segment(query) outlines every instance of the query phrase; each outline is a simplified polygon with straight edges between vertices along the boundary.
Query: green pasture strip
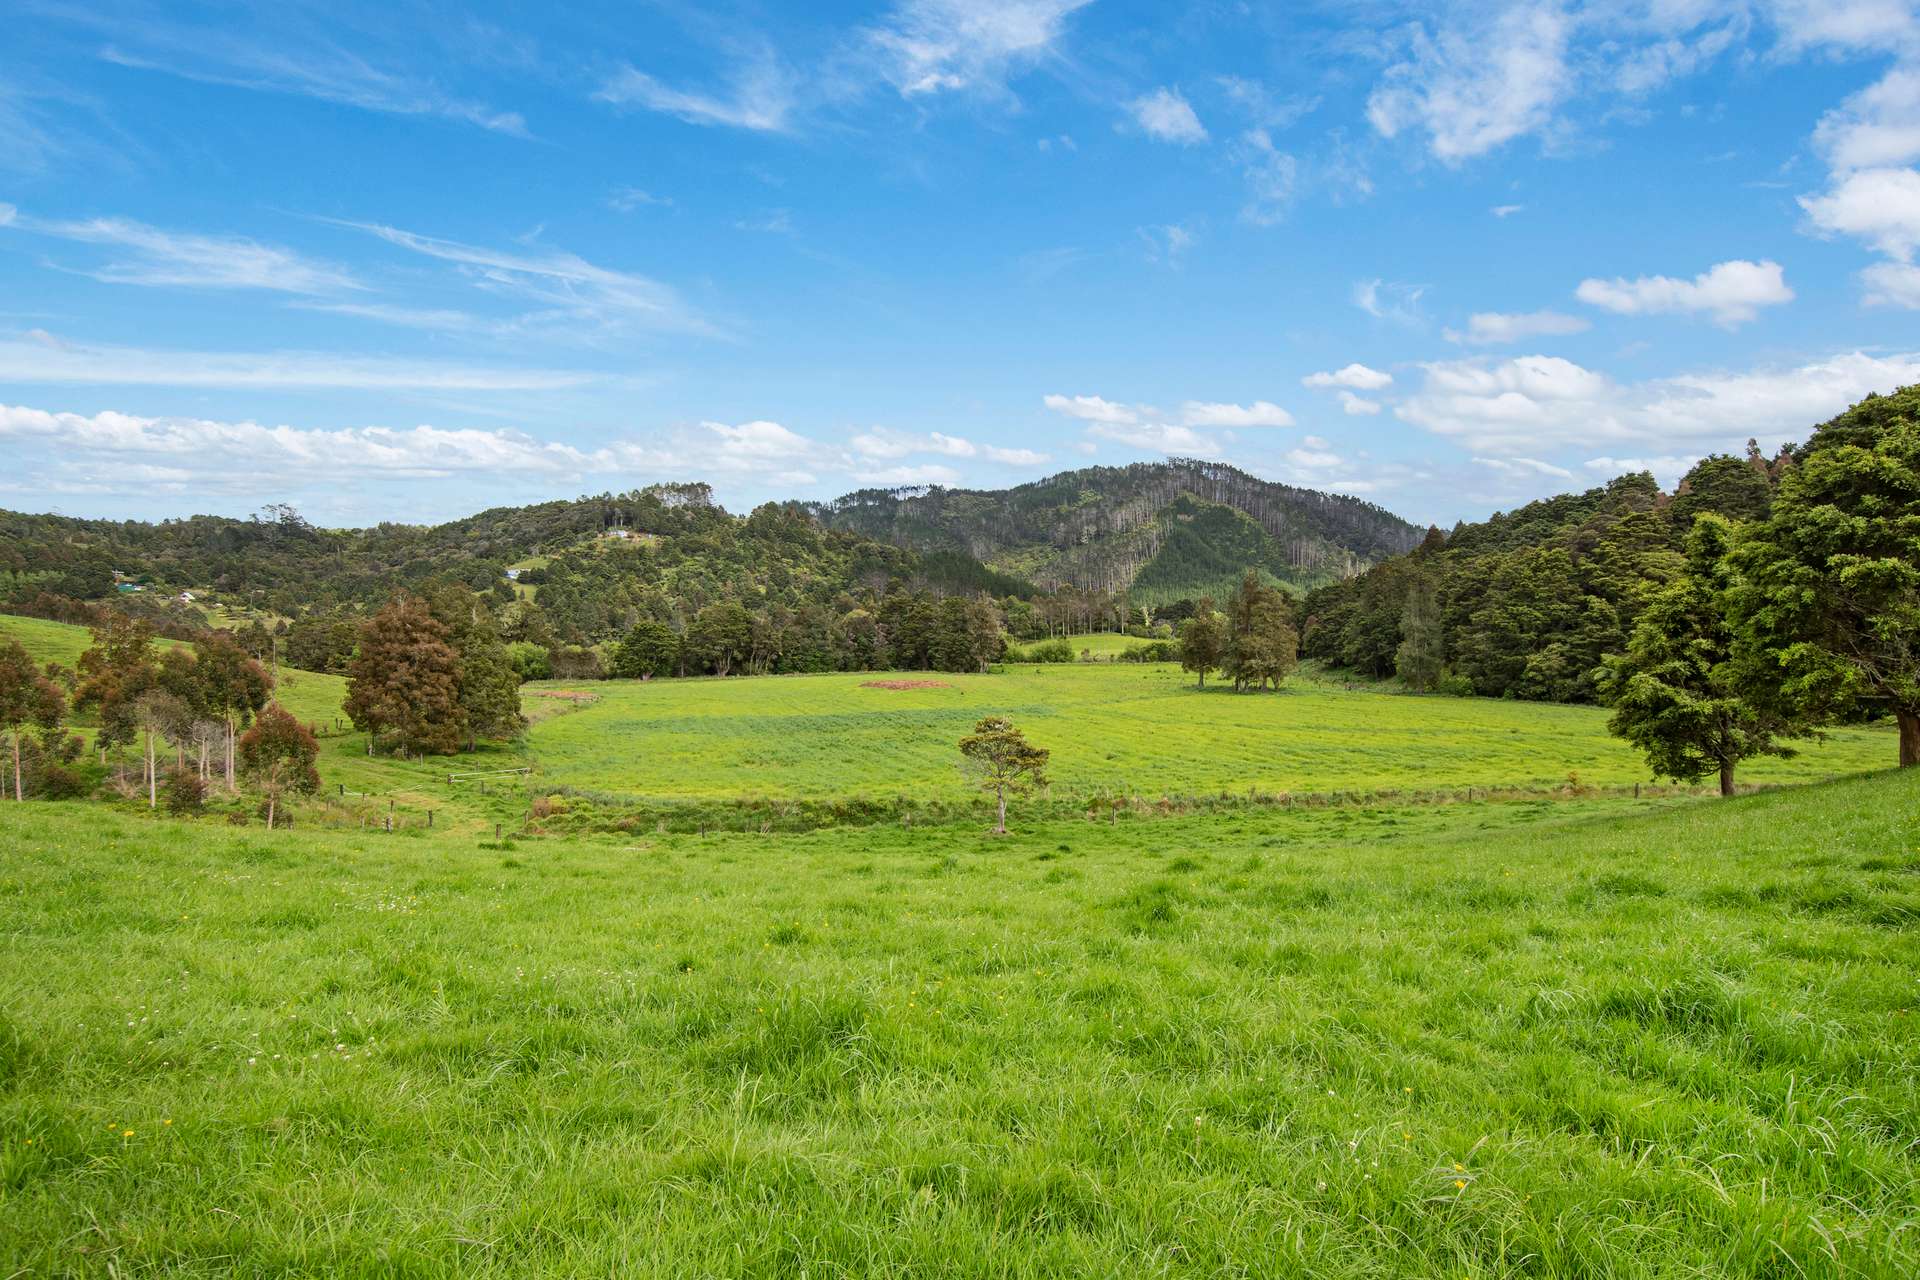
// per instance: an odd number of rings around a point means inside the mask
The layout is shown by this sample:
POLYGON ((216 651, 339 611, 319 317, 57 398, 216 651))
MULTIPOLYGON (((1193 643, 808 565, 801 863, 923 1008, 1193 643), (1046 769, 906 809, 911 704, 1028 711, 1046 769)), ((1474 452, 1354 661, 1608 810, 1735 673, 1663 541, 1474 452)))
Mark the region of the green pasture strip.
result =
POLYGON ((133 818, 99 805, 25 804, 0 825, 0 1275, 659 1276, 1907 1277, 1920 1270, 1913 1188, 1920 1183, 1920 775, 1909 773, 1626 813, 1616 801, 1410 810, 1257 809, 1136 824, 1043 823, 998 840, 949 828, 519 842, 246 829, 133 818))

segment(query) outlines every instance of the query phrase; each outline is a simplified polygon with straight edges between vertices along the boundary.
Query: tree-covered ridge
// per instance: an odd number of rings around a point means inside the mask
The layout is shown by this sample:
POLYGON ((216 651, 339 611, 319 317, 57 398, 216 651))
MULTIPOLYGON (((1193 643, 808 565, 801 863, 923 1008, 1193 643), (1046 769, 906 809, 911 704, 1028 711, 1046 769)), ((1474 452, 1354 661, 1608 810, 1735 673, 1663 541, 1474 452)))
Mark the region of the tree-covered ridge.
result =
POLYGON ((1196 596, 1219 586, 1218 564, 1235 561, 1230 577, 1256 563, 1280 580, 1304 586, 1349 574, 1376 560, 1406 552, 1419 540, 1418 528, 1365 500, 1263 481, 1224 464, 1177 458, 1166 463, 1084 468, 1000 492, 933 488, 863 490, 811 508, 824 523, 908 548, 958 550, 991 566, 1013 571, 1049 589, 1063 587, 1119 593, 1135 588, 1171 541, 1174 553, 1152 576, 1150 595, 1154 600, 1196 596), (1242 514, 1266 535, 1267 544, 1248 549, 1246 532, 1233 522, 1193 526, 1194 504, 1227 508, 1242 514), (1226 534, 1223 545, 1209 544, 1208 533, 1226 534), (1169 518, 1170 508, 1190 504, 1169 518))
POLYGON ((1405 654, 1442 686, 1482 695, 1578 702, 1598 700, 1597 676, 1605 657, 1622 651, 1647 605, 1685 569, 1684 543, 1698 515, 1710 513, 1740 521, 1763 518, 1789 456, 1769 461, 1752 448, 1744 459, 1721 455, 1700 461, 1669 496, 1648 473, 1631 474, 1585 492, 1555 496, 1442 534, 1436 529, 1409 555, 1381 562, 1360 576, 1314 590, 1305 602, 1304 654, 1379 677, 1395 674, 1405 654))
MULTIPOLYGON (((659 596, 671 600, 666 612, 692 612, 721 596, 759 604, 824 602, 845 591, 899 584, 1008 596, 1032 595, 1035 588, 952 551, 920 555, 846 531, 826 530, 799 506, 768 504, 741 518, 715 504, 706 485, 663 485, 637 491, 486 511, 435 527, 386 523, 366 529, 319 529, 288 508, 271 508, 251 519, 202 516, 153 523, 0 512, 0 605, 20 606, 41 596, 94 601, 116 596, 119 582, 216 592, 224 601, 287 618, 360 611, 383 603, 394 590, 453 580, 512 601, 507 569, 529 560, 547 561, 521 578, 561 613, 563 627, 591 638, 623 632, 640 613, 659 613, 659 596)), ((157 600, 120 596, 121 607, 157 612, 157 600)))

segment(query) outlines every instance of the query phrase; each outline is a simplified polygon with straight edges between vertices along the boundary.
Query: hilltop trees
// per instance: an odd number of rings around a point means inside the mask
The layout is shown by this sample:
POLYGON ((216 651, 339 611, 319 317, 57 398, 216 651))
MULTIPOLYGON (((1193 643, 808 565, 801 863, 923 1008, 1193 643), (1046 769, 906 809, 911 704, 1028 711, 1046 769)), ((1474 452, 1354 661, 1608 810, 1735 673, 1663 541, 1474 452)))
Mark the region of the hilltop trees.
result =
POLYGON ((1717 773, 1722 796, 1733 795, 1736 764, 1755 755, 1791 755, 1777 739, 1793 730, 1789 721, 1743 698, 1735 634, 1725 611, 1731 575, 1724 556, 1734 536, 1734 526, 1721 517, 1707 512, 1697 517, 1687 540, 1688 572, 1657 595, 1642 614, 1624 653, 1607 659, 1598 687, 1614 709, 1608 729, 1643 751, 1655 774, 1690 783, 1717 773))
POLYGON ((94 644, 80 657, 73 702, 76 710, 95 709, 100 722, 95 740, 104 761, 106 751, 132 743, 138 728, 138 702, 151 686, 155 675, 152 651, 153 630, 148 623, 113 614, 90 630, 94 644))
POLYGON ((10 641, 0 652, 0 727, 5 729, 11 741, 14 798, 18 801, 24 801, 22 757, 22 739, 29 722, 41 728, 44 737, 51 738, 58 730, 65 711, 65 698, 59 686, 36 668, 30 656, 18 641, 10 641))
POLYGON ((1899 727, 1899 765, 1920 766, 1920 386, 1884 397, 1872 396, 1823 426, 1790 457, 1766 519, 1749 527, 1730 554, 1741 583, 1730 594, 1733 618, 1751 662, 1749 696, 1783 714, 1820 719, 1865 713, 1892 714, 1899 727))
POLYGON ((1225 656, 1227 637, 1224 622, 1217 613, 1213 600, 1209 597, 1198 601, 1193 616, 1182 624, 1179 631, 1180 660, 1183 669, 1197 674, 1199 687, 1203 689, 1207 672, 1219 668, 1225 656))
POLYGON ((1047 785, 1045 769, 1050 757, 1048 750, 1032 746, 1010 720, 1004 717, 990 716, 978 721, 972 734, 962 739, 959 746, 965 765, 977 779, 981 788, 996 795, 997 816, 993 834, 1006 835, 1006 802, 1008 793, 1025 794, 1034 787, 1047 785))
POLYGON ((349 668, 345 709, 354 726, 370 734, 369 751, 378 743, 403 753, 449 754, 457 749, 465 725, 459 686, 459 656, 447 640, 447 631, 419 598, 402 594, 376 613, 361 628, 358 650, 349 668))

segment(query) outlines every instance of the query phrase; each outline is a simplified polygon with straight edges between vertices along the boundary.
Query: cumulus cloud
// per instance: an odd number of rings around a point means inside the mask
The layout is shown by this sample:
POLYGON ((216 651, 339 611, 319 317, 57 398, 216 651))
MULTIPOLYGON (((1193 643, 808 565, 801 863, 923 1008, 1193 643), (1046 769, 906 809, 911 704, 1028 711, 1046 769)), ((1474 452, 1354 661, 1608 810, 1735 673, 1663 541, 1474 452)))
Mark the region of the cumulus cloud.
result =
POLYGON ((1090 436, 1144 450, 1161 452, 1170 455, 1208 455, 1218 451, 1217 441, 1184 425, 1156 422, 1121 423, 1095 422, 1087 428, 1090 436))
POLYGON ((1356 362, 1335 371, 1316 372, 1302 379, 1302 385, 1314 389, 1348 388, 1352 390, 1369 392, 1383 389, 1393 384, 1393 376, 1389 373, 1377 370, 1356 362))
POLYGON ((1127 103, 1128 110, 1136 125, 1149 136, 1162 141, 1190 145, 1208 141, 1208 133, 1189 102, 1177 89, 1162 87, 1127 103))
POLYGON ((1821 118, 1814 135, 1814 144, 1831 169, 1842 172, 1905 165, 1920 157, 1920 70, 1903 66, 1890 70, 1881 80, 1852 96, 1821 118))
POLYGON ((1903 262, 1910 260, 1920 240, 1920 172, 1907 168, 1879 168, 1848 173, 1836 181, 1825 195, 1800 197, 1799 203, 1813 226, 1819 233, 1847 235, 1865 241, 1884 254, 1903 262))
POLYGON ((966 438, 935 431, 921 435, 883 429, 876 429, 855 435, 848 442, 851 452, 861 460, 898 460, 917 454, 934 454, 957 458, 980 458, 1004 465, 1023 466, 1039 465, 1048 461, 1048 454, 1025 448, 1011 448, 972 441, 966 438))
POLYGON ((1128 424, 1140 421, 1140 414, 1134 407, 1110 401, 1098 396, 1086 395, 1069 397, 1057 394, 1048 394, 1042 398, 1046 408, 1088 422, 1115 424, 1128 424))
POLYGON ((1473 462, 1508 475, 1547 476, 1562 479, 1571 479, 1573 474, 1570 470, 1539 460, 1525 457, 1503 458, 1473 457, 1473 462))
POLYGON ((1470 345, 1504 345, 1530 340, 1537 337, 1565 336, 1584 332, 1591 327, 1589 322, 1581 318, 1547 310, 1528 313, 1476 313, 1471 315, 1466 330, 1446 329, 1442 334, 1448 341, 1470 345))
POLYGON ((1808 424, 1825 420, 1867 395, 1920 381, 1920 353, 1880 357, 1854 351, 1793 367, 1687 374, 1627 385, 1558 357, 1529 356, 1499 361, 1475 359, 1426 364, 1424 386, 1395 410, 1401 419, 1491 458, 1536 457, 1557 447, 1586 450, 1621 444, 1670 448, 1681 441, 1699 441, 1705 446, 1732 447, 1750 437, 1785 439, 1805 433, 1808 424))
POLYGON ((1572 89, 1573 75, 1566 61, 1571 21, 1557 3, 1514 4, 1482 28, 1448 27, 1431 33, 1421 26, 1411 27, 1405 57, 1388 68, 1368 99, 1367 116, 1375 131, 1389 139, 1411 129, 1425 133, 1433 156, 1454 166, 1547 125, 1557 105, 1572 89))
POLYGON ((1382 412, 1383 406, 1379 401, 1365 398, 1350 391, 1342 390, 1337 394, 1343 409, 1348 416, 1375 416, 1382 412))
POLYGON ((1907 263, 1889 262, 1876 264, 1861 271, 1860 277, 1865 289, 1864 300, 1868 306, 1888 306, 1909 309, 1920 309, 1920 267, 1907 263))
POLYGON ((1233 428, 1290 427, 1296 421, 1286 409, 1267 401, 1260 400, 1248 405, 1228 403, 1188 401, 1182 405, 1181 421, 1185 426, 1233 428))
POLYGON ((1708 313, 1721 325, 1731 327, 1756 319, 1761 308, 1792 302, 1795 294, 1785 281, 1782 266, 1772 261, 1753 262, 1737 260, 1718 264, 1688 281, 1664 276, 1584 280, 1575 293, 1584 303, 1623 315, 1708 313))

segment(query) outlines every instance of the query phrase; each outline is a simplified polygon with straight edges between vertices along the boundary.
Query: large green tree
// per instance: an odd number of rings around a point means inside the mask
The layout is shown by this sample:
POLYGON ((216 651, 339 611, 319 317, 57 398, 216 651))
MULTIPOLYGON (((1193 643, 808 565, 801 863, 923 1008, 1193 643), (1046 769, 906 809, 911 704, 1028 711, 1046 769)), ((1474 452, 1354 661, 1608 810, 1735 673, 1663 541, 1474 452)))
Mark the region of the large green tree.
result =
POLYGON ((1430 692, 1438 687, 1444 668, 1444 634, 1435 583, 1429 575, 1420 572, 1410 581, 1400 627, 1402 638, 1396 654, 1396 672, 1408 688, 1416 692, 1430 692))
POLYGON ((354 726, 368 733, 370 753, 376 743, 404 753, 449 754, 457 750, 464 728, 464 714, 460 703, 459 655, 447 640, 446 628, 432 615, 423 601, 409 595, 400 595, 366 621, 361 630, 357 652, 349 669, 345 709, 354 726))
POLYGON ((520 678, 489 615, 482 614, 467 630, 456 649, 459 657, 459 701, 471 750, 478 738, 503 739, 516 738, 524 726, 519 697, 520 678))
POLYGON ((1182 669, 1196 674, 1198 687, 1203 688, 1207 673, 1220 667, 1226 654, 1227 636, 1225 621, 1218 614, 1212 597, 1204 597, 1196 603, 1194 614, 1181 625, 1177 636, 1182 669))
POLYGON ((277 703, 269 705, 240 740, 238 750, 243 774, 260 787, 267 800, 267 825, 270 830, 288 792, 311 795, 319 791, 321 782, 316 765, 319 747, 314 734, 277 703))
POLYGON ((1725 557, 1734 533, 1732 524, 1718 515, 1698 514, 1687 540, 1687 572, 1656 595, 1642 613, 1624 652, 1606 660, 1598 684, 1601 695, 1613 708, 1609 729, 1642 751, 1656 775, 1689 782, 1717 773, 1722 796, 1732 796, 1737 763, 1752 756, 1792 754, 1779 740, 1794 729, 1778 712, 1744 698, 1735 635, 1726 615, 1730 576, 1725 557))
POLYGON ((1920 766, 1920 386, 1869 398, 1823 426, 1792 454, 1777 484, 1769 517, 1744 528, 1730 556, 1740 581, 1729 599, 1746 658, 1749 697, 1787 717, 1827 719, 1865 714, 1892 715, 1899 727, 1899 764, 1920 766))
POLYGON ((642 620, 634 625, 614 652, 612 664, 614 675, 621 678, 643 680, 670 674, 679 661, 680 639, 666 623, 650 620, 642 620))

